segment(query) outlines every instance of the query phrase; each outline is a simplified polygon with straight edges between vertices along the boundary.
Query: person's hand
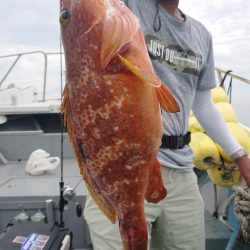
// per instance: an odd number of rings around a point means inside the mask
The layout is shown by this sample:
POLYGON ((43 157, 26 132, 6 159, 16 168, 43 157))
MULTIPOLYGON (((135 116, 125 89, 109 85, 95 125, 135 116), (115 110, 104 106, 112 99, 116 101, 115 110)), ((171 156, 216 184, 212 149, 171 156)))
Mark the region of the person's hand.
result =
POLYGON ((249 188, 250 186, 250 158, 246 156, 243 156, 235 160, 236 163, 238 167, 242 177, 243 177, 246 182, 246 184, 247 184, 249 188))

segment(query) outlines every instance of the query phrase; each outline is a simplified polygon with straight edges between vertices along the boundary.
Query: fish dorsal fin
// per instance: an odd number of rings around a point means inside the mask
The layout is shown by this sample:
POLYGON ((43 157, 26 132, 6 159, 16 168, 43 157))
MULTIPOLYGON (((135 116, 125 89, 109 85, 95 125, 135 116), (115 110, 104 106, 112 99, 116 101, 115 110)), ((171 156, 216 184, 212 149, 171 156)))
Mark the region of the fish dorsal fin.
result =
POLYGON ((167 112, 178 112, 180 111, 178 103, 176 101, 173 96, 171 92, 168 88, 155 74, 142 71, 141 69, 133 65, 131 62, 120 55, 118 55, 119 58, 125 67, 136 76, 142 80, 142 81, 147 83, 153 87, 155 87, 157 92, 158 99, 161 107, 167 112))
POLYGON ((102 45, 100 57, 100 61, 102 69, 106 68, 105 67, 110 61, 122 48, 122 47, 130 42, 137 32, 139 28, 139 22, 137 18, 132 11, 128 9, 126 5, 122 1, 112 0, 104 0, 104 4, 106 5, 106 13, 105 17, 103 30, 102 45))

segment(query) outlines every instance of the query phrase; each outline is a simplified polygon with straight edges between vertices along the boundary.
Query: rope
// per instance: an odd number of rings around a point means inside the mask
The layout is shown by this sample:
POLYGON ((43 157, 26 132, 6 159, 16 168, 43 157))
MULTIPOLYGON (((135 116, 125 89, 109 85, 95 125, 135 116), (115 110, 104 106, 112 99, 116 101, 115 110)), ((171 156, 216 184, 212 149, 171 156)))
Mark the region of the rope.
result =
POLYGON ((230 82, 228 88, 227 94, 229 97, 229 102, 232 103, 232 78, 231 76, 230 82))
POLYGON ((236 193, 233 193, 226 201, 223 207, 223 211, 222 218, 225 220, 227 220, 228 216, 228 211, 231 204, 234 200, 236 195, 236 193))
POLYGON ((156 7, 155 5, 156 9, 156 13, 154 19, 153 27, 155 32, 159 32, 161 28, 161 18, 159 14, 159 1, 156 1, 156 7))
POLYGON ((237 187, 236 190, 236 195, 234 200, 235 206, 235 213, 236 217, 240 222, 241 229, 243 237, 246 241, 249 241, 250 239, 250 188, 244 189, 240 187, 237 187))
POLYGON ((215 184, 213 184, 214 192, 214 207, 213 218, 214 216, 217 220, 218 218, 218 206, 217 203, 218 199, 217 195, 218 197, 217 192, 217 185, 215 184))
MULTIPOLYGON (((231 76, 227 92, 227 94, 229 97, 229 101, 231 104, 232 96, 232 83, 233 77, 231 76)), ((220 83, 220 87, 224 88, 225 90, 225 81, 227 77, 232 71, 233 70, 228 70, 225 74, 223 78, 220 83)))
MULTIPOLYGON (((156 13, 154 19, 153 27, 155 31, 155 32, 159 32, 161 28, 161 19, 159 13, 159 4, 158 0, 156 2, 156 7, 155 5, 156 9, 156 13)), ((128 0, 125 0, 124 2, 128 8, 128 0)))
POLYGON ((221 82, 220 83, 220 87, 223 87, 224 89, 224 83, 226 79, 230 72, 231 74, 232 70, 228 70, 225 74, 221 82))

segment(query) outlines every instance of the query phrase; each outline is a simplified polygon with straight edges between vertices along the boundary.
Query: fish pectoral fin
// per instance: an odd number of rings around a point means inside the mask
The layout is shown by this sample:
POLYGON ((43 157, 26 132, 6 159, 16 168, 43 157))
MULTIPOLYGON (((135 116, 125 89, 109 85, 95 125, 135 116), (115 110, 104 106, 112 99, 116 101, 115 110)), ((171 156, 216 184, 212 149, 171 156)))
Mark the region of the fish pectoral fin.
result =
POLYGON ((118 54, 118 57, 124 66, 131 72, 140 79, 145 82, 149 84, 154 87, 160 87, 162 83, 161 81, 156 75, 148 73, 143 71, 139 68, 134 65, 128 60, 122 56, 118 54))
POLYGON ((181 111, 180 110, 179 106, 177 102, 173 96, 171 92, 165 84, 162 84, 161 87, 156 89, 159 102, 161 107, 167 112, 173 113, 177 112, 181 111))
POLYGON ((153 203, 157 203, 161 200, 166 197, 167 193, 167 191, 164 185, 161 175, 161 167, 157 159, 156 157, 151 167, 149 175, 148 186, 145 195, 145 199, 149 202, 153 203))
POLYGON ((180 111, 179 106, 168 87, 154 74, 142 71, 142 70, 131 63, 131 62, 120 55, 118 55, 118 57, 125 67, 135 75, 143 81, 151 85, 151 86, 156 88, 158 99, 161 107, 167 112, 178 112, 180 111))
POLYGON ((119 53, 125 45, 129 43, 133 38, 139 29, 139 22, 137 18, 130 9, 127 8, 123 2, 115 0, 109 0, 111 6, 107 6, 106 10, 106 14, 104 22, 102 44, 100 55, 100 60, 101 68, 104 69, 113 57, 119 53))

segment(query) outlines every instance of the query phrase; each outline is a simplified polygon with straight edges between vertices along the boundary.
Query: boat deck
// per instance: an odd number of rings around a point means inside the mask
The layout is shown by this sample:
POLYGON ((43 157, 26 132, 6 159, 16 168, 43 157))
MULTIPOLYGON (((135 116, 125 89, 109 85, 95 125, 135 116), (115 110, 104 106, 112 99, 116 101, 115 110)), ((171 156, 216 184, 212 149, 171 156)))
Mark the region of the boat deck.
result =
MULTIPOLYGON (((52 225, 60 220, 59 205, 59 197, 60 167, 52 171, 40 176, 32 176, 25 173, 25 167, 26 161, 22 161, 18 162, 9 162, 5 165, 0 165, 0 235, 9 223, 14 222, 14 217, 25 211, 30 217, 39 211, 42 211, 46 216, 46 222, 52 225)), ((79 218, 76 213, 76 202, 84 206, 87 191, 79 171, 79 169, 74 160, 68 159, 64 161, 64 185, 70 185, 75 191, 74 199, 66 204, 63 216, 63 218, 65 225, 74 234, 73 243, 73 249, 92 249, 88 228, 83 216, 79 218)))
MULTIPOLYGON (((52 171, 48 171, 45 175, 37 176, 31 176, 25 172, 25 161, 21 161, 19 162, 10 162, 6 165, 0 165, 0 197, 24 197, 28 196, 31 197, 35 196, 39 197, 50 196, 54 197, 59 195, 59 191, 60 171, 60 167, 52 171)), ((87 191, 80 174, 78 166, 76 164, 75 160, 70 160, 68 159, 63 161, 64 169, 64 179, 65 185, 69 184, 71 187, 76 188, 76 194, 85 196, 87 191)))
MULTIPOLYGON (((10 162, 6 165, 0 165, 0 225, 2 230, 10 220, 24 209, 31 215, 40 207, 40 209, 45 210, 47 205, 43 202, 51 199, 54 201, 53 206, 58 209, 59 192, 60 168, 40 176, 31 176, 25 173, 25 167, 26 161, 22 161, 18 162, 10 162)), ((206 235, 206 250, 220 250, 225 248, 231 236, 231 232, 224 225, 214 218, 212 216, 207 210, 205 213, 206 235)), ((74 238, 81 238, 81 232, 84 236, 83 242, 76 242, 74 249, 76 250, 91 249, 90 240, 87 225, 83 218, 79 218, 72 214, 72 210, 74 205, 70 204, 65 208, 65 218, 66 226, 72 229, 77 236, 74 238), (79 226, 83 228, 79 231, 79 226), (73 230, 77 228, 77 231, 73 230)), ((76 193, 76 200, 84 204, 87 191, 81 176, 80 175, 78 167, 74 159, 64 160, 64 182, 74 188, 76 193)), ((245 249, 243 248, 234 248, 237 249, 245 249)), ((58 218, 54 218, 55 221, 58 218)))

